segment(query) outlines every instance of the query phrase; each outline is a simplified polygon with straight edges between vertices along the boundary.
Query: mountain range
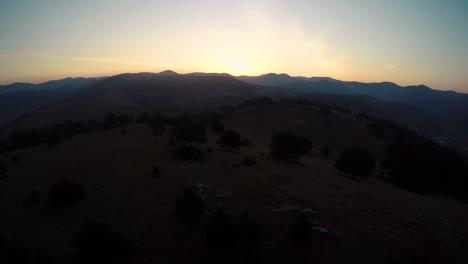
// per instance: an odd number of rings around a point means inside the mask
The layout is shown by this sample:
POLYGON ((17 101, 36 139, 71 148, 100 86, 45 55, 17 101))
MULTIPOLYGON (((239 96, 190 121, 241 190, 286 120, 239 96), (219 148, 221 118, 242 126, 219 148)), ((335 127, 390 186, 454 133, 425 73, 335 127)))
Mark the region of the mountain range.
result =
POLYGON ((225 105, 235 105, 249 99, 262 96, 269 96, 275 99, 288 98, 305 98, 324 103, 349 108, 355 111, 363 111, 376 117, 390 119, 417 130, 427 135, 437 137, 441 143, 457 146, 465 146, 468 132, 468 95, 451 91, 443 91, 435 90, 423 85, 403 87, 390 82, 374 83, 348 82, 325 77, 293 77, 286 74, 277 74, 271 73, 258 76, 241 76, 237 77, 221 73, 199 73, 179 74, 173 71, 165 71, 158 73, 127 73, 109 77, 93 78, 69 78, 37 84, 25 83, 16 83, 0 87, 0 123, 3 123, 3 132, 12 128, 42 125, 68 119, 86 120, 98 118, 108 111, 133 114, 145 111, 174 115, 216 110, 225 105))

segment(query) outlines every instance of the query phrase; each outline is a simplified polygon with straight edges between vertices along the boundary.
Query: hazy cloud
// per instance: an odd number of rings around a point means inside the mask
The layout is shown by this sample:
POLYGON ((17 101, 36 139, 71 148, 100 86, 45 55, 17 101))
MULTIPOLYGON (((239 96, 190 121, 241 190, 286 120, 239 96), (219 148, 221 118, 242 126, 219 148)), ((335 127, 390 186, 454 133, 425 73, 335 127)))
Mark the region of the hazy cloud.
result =
POLYGON ((395 64, 387 63, 382 64, 384 65, 384 69, 388 71, 391 71, 395 69, 396 67, 396 65, 395 64))

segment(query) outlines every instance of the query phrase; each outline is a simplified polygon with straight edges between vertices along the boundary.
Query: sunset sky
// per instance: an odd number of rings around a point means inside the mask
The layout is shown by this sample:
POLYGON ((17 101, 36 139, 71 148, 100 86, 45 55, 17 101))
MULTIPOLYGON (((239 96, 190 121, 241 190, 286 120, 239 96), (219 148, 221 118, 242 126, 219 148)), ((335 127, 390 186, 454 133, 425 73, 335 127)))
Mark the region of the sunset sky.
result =
POLYGON ((272 72, 306 76, 329 76, 337 79, 370 82, 391 81, 401 85, 425 84, 436 89, 468 92, 468 1, 460 0, 240 0, 155 1, 143 0, 0 0, 0 85, 15 82, 37 82, 68 77, 104 76, 126 72, 158 72, 169 69, 182 73, 198 71, 209 72, 226 72, 235 75, 256 75, 272 72))

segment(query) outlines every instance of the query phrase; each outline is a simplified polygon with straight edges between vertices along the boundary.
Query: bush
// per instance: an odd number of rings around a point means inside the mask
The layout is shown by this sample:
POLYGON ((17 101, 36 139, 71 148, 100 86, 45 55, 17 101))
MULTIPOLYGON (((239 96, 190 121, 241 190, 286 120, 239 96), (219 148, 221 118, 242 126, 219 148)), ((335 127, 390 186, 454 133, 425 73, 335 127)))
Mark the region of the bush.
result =
POLYGON ((256 159, 254 158, 246 157, 243 162, 244 165, 247 166, 251 166, 256 165, 256 159))
POLYGON ((372 173, 375 167, 375 163, 373 158, 371 154, 366 149, 357 147, 353 147, 345 150, 338 159, 335 164, 336 168, 344 172, 348 176, 350 173, 354 178, 355 176, 368 177, 372 173))
POLYGON ((193 161, 198 161, 202 159, 203 155, 202 151, 195 146, 191 144, 187 145, 184 145, 176 149, 174 153, 175 157, 179 159, 193 161))
POLYGON ((76 249, 73 256, 74 263, 100 264, 105 263, 131 263, 134 255, 134 252, 131 244, 124 235, 111 231, 102 221, 87 221, 84 225, 83 230, 76 235, 73 244, 76 249))
POLYGON ((201 198, 196 191, 190 188, 185 188, 180 196, 176 200, 175 207, 175 211, 176 215, 182 223, 188 227, 193 228, 198 226, 201 224, 203 212, 203 204, 201 198))
POLYGON ((48 194, 48 200, 47 202, 49 206, 59 208, 64 207, 70 204, 76 203, 84 199, 84 190, 82 185, 76 182, 64 181, 64 182, 52 184, 49 189, 48 194))
POLYGON ((311 238, 312 226, 305 213, 301 213, 290 226, 289 233, 291 240, 296 244, 305 244, 309 242, 310 242, 311 238))
POLYGON ((232 150, 237 149, 241 146, 241 138, 239 134, 235 131, 233 130, 226 130, 219 138, 217 142, 216 143, 225 148, 232 149, 232 150))
POLYGON ((312 145, 308 139, 304 137, 300 137, 286 132, 282 132, 277 134, 276 134, 271 138, 270 145, 270 152, 273 157, 280 160, 298 160, 306 154, 312 149, 312 145))

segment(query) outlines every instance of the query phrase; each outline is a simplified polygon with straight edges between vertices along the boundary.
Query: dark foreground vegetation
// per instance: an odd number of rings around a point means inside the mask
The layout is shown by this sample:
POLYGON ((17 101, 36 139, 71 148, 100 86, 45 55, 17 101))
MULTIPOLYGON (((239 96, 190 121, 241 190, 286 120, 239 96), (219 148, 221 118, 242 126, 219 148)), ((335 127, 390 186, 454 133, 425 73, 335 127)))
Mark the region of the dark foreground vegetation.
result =
MULTIPOLYGON (((171 139, 167 143, 173 157, 181 164, 180 170, 190 169, 190 164, 201 163, 216 152, 238 155, 235 167, 248 170, 259 166, 256 158, 250 153, 246 155, 240 151, 251 148, 256 144, 239 132, 223 124, 223 118, 228 118, 237 111, 274 105, 318 107, 323 116, 340 114, 364 124, 372 135, 388 142, 382 160, 364 146, 349 146, 338 154, 329 146, 318 147, 320 159, 332 160, 336 169, 354 181, 364 181, 371 177, 380 178, 407 190, 422 194, 438 193, 464 201, 468 199, 466 192, 468 185, 468 164, 462 156, 410 130, 390 121, 371 117, 364 113, 354 113, 350 110, 336 106, 317 104, 307 100, 283 100, 276 102, 267 97, 248 101, 238 106, 225 106, 222 113, 207 113, 191 116, 167 117, 156 114, 143 113, 137 117, 108 113, 102 121, 75 122, 71 121, 40 128, 13 131, 8 139, 1 146, 4 154, 20 149, 45 144, 51 149, 76 135, 119 128, 123 138, 129 134, 123 127, 132 123, 145 124, 153 130, 154 135, 168 134, 171 139), (206 146, 210 131, 216 135, 216 146, 206 146)), ((279 219, 258 219, 258 212, 247 212, 233 204, 230 209, 223 208, 222 203, 210 203, 205 189, 214 188, 197 182, 180 190, 177 195, 171 197, 173 214, 177 220, 178 233, 173 235, 207 246, 212 257, 206 263, 264 263, 263 257, 276 249, 268 244, 272 234, 282 237, 283 250, 294 253, 320 244, 322 240, 341 235, 325 228, 310 217, 315 213, 312 209, 296 210, 287 215, 288 226, 280 230, 272 230, 271 223, 279 219)), ((66 255, 68 263, 135 263, 140 262, 138 248, 140 242, 116 230, 103 220, 91 218, 83 222, 79 229, 68 242, 72 247, 66 255)), ((27 206, 41 209, 43 204, 47 204, 47 213, 56 213, 71 211, 82 202, 93 202, 87 194, 86 182, 76 179, 50 183, 48 190, 31 190, 27 200, 27 206), (41 192, 48 194, 41 197, 41 192)), ((311 154, 314 147, 307 135, 281 130, 271 136, 268 146, 269 154, 261 154, 277 163, 297 169, 298 165, 305 166, 300 162, 311 154)), ((26 245, 18 244, 0 236, 0 263, 57 263, 53 254, 46 249, 33 249, 26 245)), ((9 166, 22 166, 22 157, 15 155, 10 164, 0 164, 0 179, 9 177, 9 166)), ((155 181, 163 179, 168 171, 160 169, 165 165, 158 163, 147 170, 155 181)), ((226 197, 231 194, 217 189, 217 197, 226 197)), ((276 210, 290 210, 288 206, 276 210)), ((293 261, 304 261, 298 258, 293 261)), ((287 184, 287 179, 281 179, 287 184)))

